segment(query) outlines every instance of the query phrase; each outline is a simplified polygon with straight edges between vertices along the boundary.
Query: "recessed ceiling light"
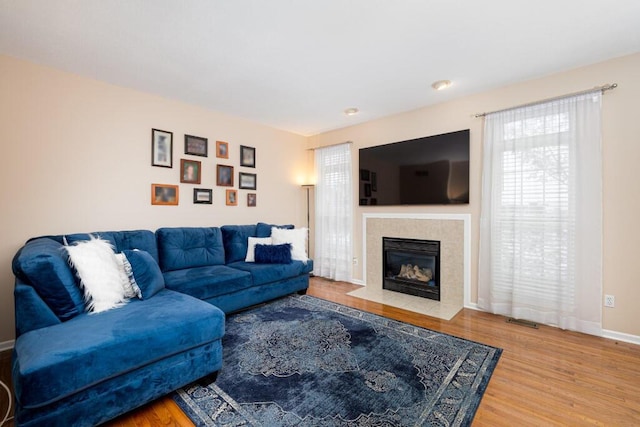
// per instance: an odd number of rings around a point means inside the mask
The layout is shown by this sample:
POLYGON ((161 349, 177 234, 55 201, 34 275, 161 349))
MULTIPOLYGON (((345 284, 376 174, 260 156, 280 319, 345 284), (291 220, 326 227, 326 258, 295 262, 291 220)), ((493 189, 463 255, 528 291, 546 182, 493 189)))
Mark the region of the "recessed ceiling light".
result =
POLYGON ((357 114, 359 113, 359 109, 357 108, 348 108, 344 110, 344 114, 348 116, 352 116, 357 114))
POLYGON ((449 80, 438 80, 440 81, 436 81, 431 85, 433 89, 438 90, 443 90, 450 87, 452 84, 453 83, 449 80))

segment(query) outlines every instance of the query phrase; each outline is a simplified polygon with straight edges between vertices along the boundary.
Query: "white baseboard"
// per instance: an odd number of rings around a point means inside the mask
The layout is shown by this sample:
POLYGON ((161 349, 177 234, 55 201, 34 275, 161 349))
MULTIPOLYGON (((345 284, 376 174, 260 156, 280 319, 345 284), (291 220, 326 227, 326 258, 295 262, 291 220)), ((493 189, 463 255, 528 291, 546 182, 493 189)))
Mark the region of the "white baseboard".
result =
POLYGON ((352 279, 350 282, 350 283, 362 286, 365 286, 365 284, 363 280, 357 279, 352 279))
POLYGON ((0 342, 0 351, 12 350, 13 349, 15 344, 15 340, 12 340, 8 341, 0 342))
POLYGON ((602 330, 602 337, 610 339, 615 340, 626 342, 638 345, 640 345, 640 336, 633 335, 614 331, 606 330, 602 330))

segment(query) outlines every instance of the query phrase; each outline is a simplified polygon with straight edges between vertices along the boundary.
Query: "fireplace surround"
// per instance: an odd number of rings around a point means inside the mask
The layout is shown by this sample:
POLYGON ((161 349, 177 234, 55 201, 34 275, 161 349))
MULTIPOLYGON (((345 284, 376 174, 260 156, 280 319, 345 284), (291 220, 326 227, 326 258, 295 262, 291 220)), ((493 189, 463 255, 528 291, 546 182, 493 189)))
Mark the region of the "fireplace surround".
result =
POLYGON ((450 320, 463 306, 474 307, 470 300, 471 247, 470 236, 471 214, 396 213, 369 212, 362 214, 362 234, 358 237, 362 238, 362 279, 354 279, 354 283, 361 284, 362 288, 351 291, 349 295, 446 320, 450 320), (382 238, 386 236, 408 238, 437 240, 441 242, 440 301, 423 298, 382 289, 383 276, 382 259, 383 255, 382 238))

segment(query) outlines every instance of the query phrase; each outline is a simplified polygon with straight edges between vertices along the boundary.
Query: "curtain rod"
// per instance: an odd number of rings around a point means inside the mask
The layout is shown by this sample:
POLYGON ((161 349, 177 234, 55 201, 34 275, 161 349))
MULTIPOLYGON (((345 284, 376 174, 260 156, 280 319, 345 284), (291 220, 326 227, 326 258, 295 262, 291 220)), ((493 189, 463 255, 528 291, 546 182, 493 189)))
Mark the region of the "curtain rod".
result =
POLYGON ((473 115, 474 118, 484 117, 488 115, 509 110, 537 105, 542 103, 549 102, 566 98, 600 91, 600 92, 604 93, 605 91, 612 90, 618 87, 618 83, 614 83, 610 84, 606 84, 601 86, 586 90, 581 91, 559 96, 544 99, 516 106, 494 111, 481 113, 473 115))
POLYGON ((314 150, 330 147, 332 147, 345 144, 351 144, 354 142, 350 141, 346 141, 344 142, 336 143, 327 145, 310 148, 306 149, 308 151, 316 151, 314 150))

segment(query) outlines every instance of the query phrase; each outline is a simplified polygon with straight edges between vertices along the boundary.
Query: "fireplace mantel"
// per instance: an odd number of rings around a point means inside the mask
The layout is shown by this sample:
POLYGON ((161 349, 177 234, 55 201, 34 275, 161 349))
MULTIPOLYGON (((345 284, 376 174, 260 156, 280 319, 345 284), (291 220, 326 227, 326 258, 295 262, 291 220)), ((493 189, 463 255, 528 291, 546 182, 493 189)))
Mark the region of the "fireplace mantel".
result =
MULTIPOLYGON (((447 266, 443 265, 444 281, 448 278, 455 283, 449 285, 461 287, 452 293, 460 295, 460 306, 471 306, 470 299, 470 268, 471 246, 470 238, 471 214, 434 214, 412 213, 364 213, 362 219, 362 254, 363 284, 368 287, 382 288, 382 278, 381 266, 377 259, 370 265, 371 258, 377 258, 378 254, 377 248, 381 246, 381 233, 386 237, 398 237, 443 240, 443 256, 454 256, 453 263, 462 266, 462 271, 457 271, 457 267, 451 267, 454 271, 446 272, 447 266), (367 227, 370 220, 374 220, 376 225, 382 220, 384 232, 380 231, 380 226, 372 233, 367 227), (450 226, 457 230, 462 229, 462 233, 448 232, 450 226), (370 280, 381 283, 368 282, 370 280), (456 259, 461 256, 462 260, 456 259), (376 269, 380 269, 379 273, 376 269)), ((459 298, 455 295, 450 295, 449 300, 459 298)))

